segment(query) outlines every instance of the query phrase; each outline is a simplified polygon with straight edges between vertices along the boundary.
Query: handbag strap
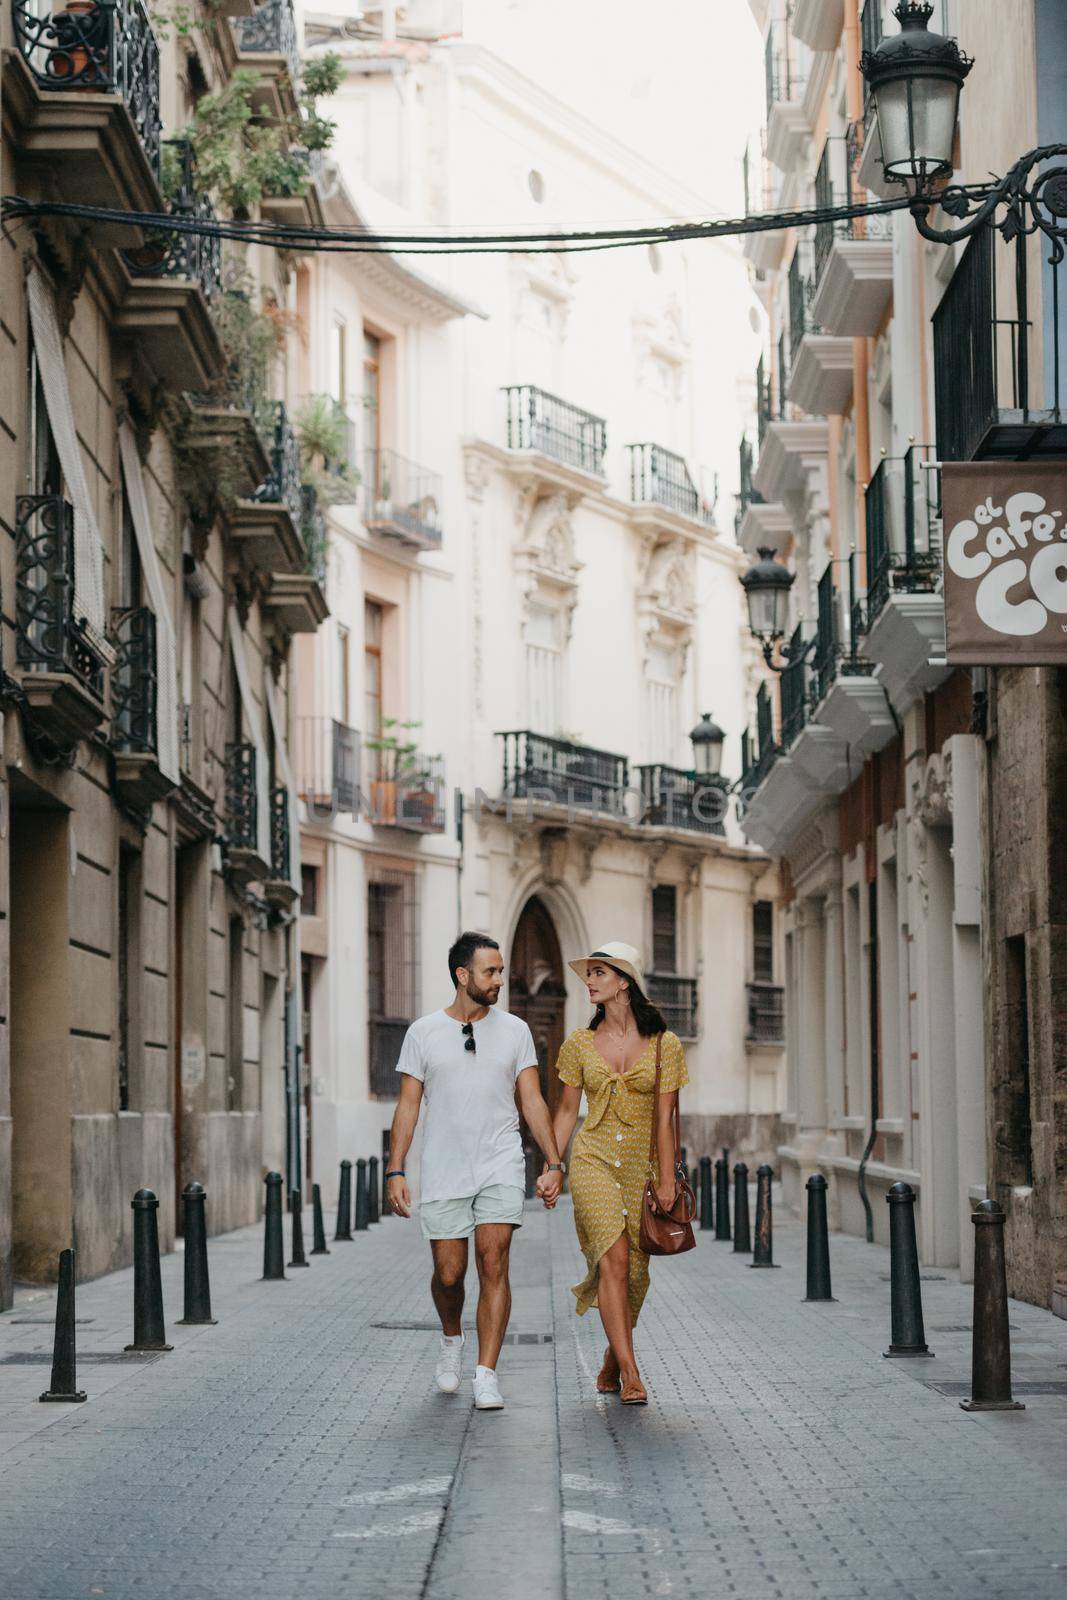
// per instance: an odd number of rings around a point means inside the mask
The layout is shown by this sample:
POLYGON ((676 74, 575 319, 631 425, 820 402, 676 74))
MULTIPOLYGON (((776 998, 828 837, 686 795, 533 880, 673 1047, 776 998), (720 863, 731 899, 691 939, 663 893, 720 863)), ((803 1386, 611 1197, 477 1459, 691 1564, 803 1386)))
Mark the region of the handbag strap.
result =
MULTIPOLYGON (((662 1044, 663 1034, 658 1034, 656 1040, 656 1067, 648 1162, 651 1167, 656 1151, 657 1113, 661 1082, 662 1066, 662 1044)), ((679 1098, 677 1092, 672 1112, 672 1122, 674 1137, 674 1163, 676 1171, 680 1164, 681 1158, 680 1131, 680 1111, 679 1098)))

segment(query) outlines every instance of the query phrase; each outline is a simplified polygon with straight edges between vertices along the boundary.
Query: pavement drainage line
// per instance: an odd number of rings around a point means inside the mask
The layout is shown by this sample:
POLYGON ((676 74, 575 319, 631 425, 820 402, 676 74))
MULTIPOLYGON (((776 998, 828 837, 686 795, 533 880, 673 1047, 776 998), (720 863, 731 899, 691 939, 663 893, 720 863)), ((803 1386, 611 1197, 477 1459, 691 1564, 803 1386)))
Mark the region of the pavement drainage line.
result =
POLYGON ((475 1408, 470 1405, 457 1453, 455 1470, 451 1476, 449 1490, 439 1513, 439 1520, 436 1533, 427 1563, 422 1584, 419 1591, 419 1600, 426 1600, 432 1579, 435 1565, 443 1543, 463 1473, 464 1457, 470 1435, 475 1408))
MULTIPOLYGON (((77 1356, 77 1365, 94 1365, 120 1363, 150 1363, 160 1360, 163 1351, 125 1351, 87 1352, 79 1350, 77 1356)), ((54 1353, 50 1352, 8 1352, 0 1357, 0 1366, 17 1366, 52 1365, 54 1353)))
MULTIPOLYGON (((1011 1385, 1012 1395, 1045 1396, 1067 1396, 1067 1381, 1018 1380, 1013 1375, 1011 1385)), ((940 1393, 947 1398, 968 1397, 972 1390, 971 1381, 923 1380, 923 1386, 940 1393)))

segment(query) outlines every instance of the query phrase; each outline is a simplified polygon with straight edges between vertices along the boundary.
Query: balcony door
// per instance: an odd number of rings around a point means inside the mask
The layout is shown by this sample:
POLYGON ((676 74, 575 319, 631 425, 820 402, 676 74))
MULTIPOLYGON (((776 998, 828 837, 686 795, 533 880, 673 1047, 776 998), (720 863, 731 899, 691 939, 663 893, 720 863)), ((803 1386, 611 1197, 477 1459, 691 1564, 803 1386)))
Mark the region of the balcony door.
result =
POLYGON ((530 609, 525 628, 528 714, 527 727, 533 732, 548 736, 556 736, 563 724, 563 655, 561 641, 561 619, 558 612, 545 607, 537 606, 530 609))
MULTIPOLYGON (((540 898, 532 897, 526 904, 520 916, 511 948, 509 972, 510 1010, 528 1023, 534 1040, 543 1095, 552 1115, 558 1106, 561 1088, 555 1065, 564 1036, 565 985, 559 941, 550 912, 540 898)), ((527 1174, 540 1171, 540 1154, 523 1120, 521 1126, 524 1150, 527 1154, 527 1174)))

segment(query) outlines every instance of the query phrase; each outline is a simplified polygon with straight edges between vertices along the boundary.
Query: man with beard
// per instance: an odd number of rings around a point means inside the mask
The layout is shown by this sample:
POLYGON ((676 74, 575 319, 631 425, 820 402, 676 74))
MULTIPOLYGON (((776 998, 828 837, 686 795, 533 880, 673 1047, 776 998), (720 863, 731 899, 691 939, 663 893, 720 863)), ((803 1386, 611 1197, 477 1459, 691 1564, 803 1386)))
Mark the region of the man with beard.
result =
POLYGON ((535 1047, 527 1023, 507 1012, 494 1010, 505 975, 499 944, 485 934, 463 933, 449 951, 448 964, 456 995, 451 1005, 416 1020, 407 1031, 396 1069, 402 1076, 386 1171, 389 1206, 396 1215, 410 1217, 413 1203, 403 1166, 425 1101, 419 1213, 423 1236, 431 1242, 434 1266, 430 1289, 443 1328, 435 1382, 444 1394, 459 1390, 464 1340, 461 1323, 469 1239, 473 1233, 480 1289, 477 1316, 479 1354, 472 1387, 476 1409, 499 1410, 503 1405, 495 1369, 510 1314, 509 1255, 513 1230, 522 1225, 525 1171, 516 1101, 549 1166, 537 1191, 547 1206, 555 1202, 561 1187, 563 1169, 540 1084, 535 1047))

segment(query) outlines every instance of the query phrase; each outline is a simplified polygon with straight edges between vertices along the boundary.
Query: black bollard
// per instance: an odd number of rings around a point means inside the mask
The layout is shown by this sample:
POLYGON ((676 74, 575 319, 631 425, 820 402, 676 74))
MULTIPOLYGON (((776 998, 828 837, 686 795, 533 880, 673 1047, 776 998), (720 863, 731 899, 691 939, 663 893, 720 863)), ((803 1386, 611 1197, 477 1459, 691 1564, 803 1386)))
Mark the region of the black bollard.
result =
POLYGON ((269 1172, 264 1179, 266 1190, 263 1281, 285 1280, 282 1214, 282 1190, 284 1181, 281 1173, 269 1172))
POLYGON ((378 1206, 379 1199, 378 1178, 378 1159, 375 1155, 368 1160, 367 1172, 368 1224, 375 1224, 379 1222, 380 1218, 378 1206))
POLYGON ((884 1353, 885 1357, 933 1356, 925 1341, 914 1215, 915 1195, 911 1187, 903 1182, 896 1182, 885 1196, 890 1207, 891 1345, 884 1353))
POLYGON ((291 1267, 309 1267, 310 1263, 306 1259, 303 1236, 302 1211, 302 1196, 299 1190, 293 1189, 290 1197, 292 1258, 287 1265, 291 1267))
POLYGON ((755 1241, 751 1268, 775 1268, 778 1264, 773 1262, 772 1188, 773 1170, 769 1164, 762 1164, 757 1171, 757 1186, 755 1228, 755 1241))
POLYGON ((826 1197, 827 1181, 823 1174, 817 1173, 808 1178, 806 1186, 808 1203, 807 1222, 807 1286, 806 1301, 833 1301, 830 1270, 826 1197))
POLYGON ((312 1187, 313 1203, 313 1246, 311 1254, 316 1255, 329 1254, 325 1235, 320 1185, 314 1182, 312 1187))
POLYGON ((964 1410, 972 1411, 1025 1409, 1024 1405, 1012 1398, 1010 1348, 1004 1242, 1005 1214, 996 1202, 987 1200, 980 1203, 972 1214, 975 1234, 971 1397, 958 1403, 964 1410))
POLYGON ((715 1165, 716 1190, 715 1205, 715 1241, 729 1241, 731 1237, 729 1195, 729 1173, 727 1160, 725 1156, 716 1160, 715 1165))
POLYGON ((709 1232, 714 1225, 713 1188, 712 1167, 711 1158, 706 1155, 700 1158, 700 1230, 709 1232))
POLYGON ((350 1223, 352 1207, 351 1182, 352 1161, 345 1159, 340 1162, 340 1177, 336 1226, 334 1238, 336 1242, 351 1241, 352 1235, 350 1223))
POLYGON ((165 1339, 157 1217, 159 1201, 151 1190, 143 1189, 136 1193, 131 1203, 134 1214, 134 1342, 124 1348, 128 1351, 167 1351, 173 1348, 165 1339))
POLYGON ((746 1163, 737 1163, 734 1167, 734 1253, 750 1253, 752 1249, 750 1231, 748 1196, 748 1169, 746 1163))
POLYGON ((680 1157, 681 1165, 684 1171, 688 1172, 688 1153, 686 1145, 682 1145, 680 1149, 680 1157))
POLYGON ((355 1218, 355 1231, 364 1231, 368 1228, 369 1210, 367 1183, 367 1163, 365 1158, 358 1158, 356 1165, 355 1218))
POLYGON ((380 1199, 379 1214, 383 1218, 391 1213, 388 1200, 388 1183, 385 1175, 387 1170, 387 1161, 384 1156, 381 1161, 380 1172, 380 1199))
POLYGON ((184 1249, 184 1314, 178 1325, 213 1325, 218 1321, 211 1314, 206 1225, 206 1190, 197 1182, 191 1182, 182 1190, 184 1249))
POLYGON ((71 1248, 60 1252, 53 1356, 50 1389, 39 1396, 41 1402, 85 1402, 87 1393, 76 1388, 75 1300, 74 1252, 71 1248))

